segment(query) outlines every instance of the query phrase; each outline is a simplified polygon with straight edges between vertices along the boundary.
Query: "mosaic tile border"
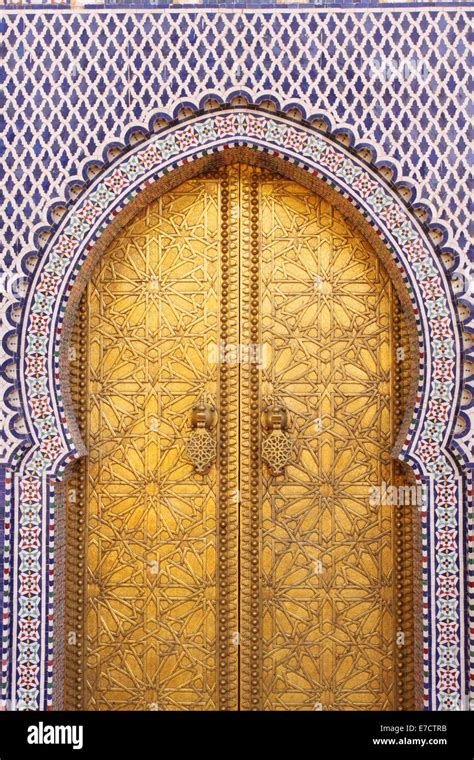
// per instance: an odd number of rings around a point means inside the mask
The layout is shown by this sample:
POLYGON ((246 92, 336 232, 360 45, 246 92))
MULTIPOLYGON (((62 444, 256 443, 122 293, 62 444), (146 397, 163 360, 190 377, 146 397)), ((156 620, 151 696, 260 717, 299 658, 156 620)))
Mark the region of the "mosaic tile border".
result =
POLYGON ((405 281, 419 330, 421 371, 416 410, 400 455, 413 467, 426 488, 429 502, 424 515, 424 530, 425 688, 426 707, 430 709, 459 709, 464 694, 463 627, 464 618, 462 576, 463 551, 462 484, 453 458, 446 446, 453 426, 460 387, 460 336, 448 280, 425 229, 393 189, 361 159, 315 128, 253 109, 238 108, 198 115, 171 126, 126 151, 93 180, 61 222, 43 253, 26 306, 21 353, 25 356, 23 393, 28 402, 28 422, 35 443, 22 462, 19 478, 26 500, 18 512, 20 530, 19 563, 14 588, 20 604, 13 622, 19 633, 13 647, 18 675, 16 698, 34 705, 52 705, 52 693, 48 686, 51 664, 46 641, 53 633, 31 628, 31 620, 39 617, 45 574, 44 566, 29 573, 28 563, 40 539, 35 531, 25 534, 33 500, 37 516, 49 513, 44 488, 52 477, 58 478, 64 466, 78 455, 68 426, 58 382, 61 330, 69 293, 86 255, 108 224, 142 189, 181 165, 216 151, 242 146, 270 152, 320 177, 354 204, 376 230, 389 249, 405 281), (26 578, 34 589, 26 594, 27 607, 20 591, 26 578))
POLYGON ((0 8, 13 9, 36 9, 41 10, 48 9, 57 11, 62 9, 94 11, 98 9, 117 10, 129 9, 144 10, 174 9, 179 10, 188 10, 192 8, 207 10, 261 10, 304 9, 312 10, 339 9, 353 12, 359 9, 367 9, 406 8, 415 9, 419 6, 449 7, 453 5, 467 6, 471 3, 456 0, 398 0, 332 0, 289 0, 285 3, 277 4, 268 0, 188 0, 122 0, 50 0, 50 2, 37 2, 37 0, 4 0, 0 4, 0 8))

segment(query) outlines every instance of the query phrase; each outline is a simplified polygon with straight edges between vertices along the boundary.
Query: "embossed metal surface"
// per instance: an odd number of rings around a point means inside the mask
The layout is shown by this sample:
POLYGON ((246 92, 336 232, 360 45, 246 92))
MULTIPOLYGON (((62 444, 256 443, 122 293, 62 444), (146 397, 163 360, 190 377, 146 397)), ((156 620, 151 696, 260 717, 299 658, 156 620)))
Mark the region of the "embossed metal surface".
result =
POLYGON ((395 296, 388 276, 361 235, 333 206, 290 180, 264 175, 259 183, 261 341, 265 344, 267 361, 261 378, 266 392, 276 394, 290 414, 298 453, 286 468, 284 478, 265 473, 262 480, 261 565, 262 709, 389 709, 395 702, 394 638, 395 618, 393 506, 369 506, 371 486, 395 482, 395 466, 390 454, 396 425, 391 405, 395 346, 391 314, 395 296))
MULTIPOLYGON (((397 611, 394 571, 403 574, 404 599, 410 596, 411 560, 396 555, 396 538, 405 534, 407 517, 388 505, 370 506, 371 485, 398 483, 400 478, 390 454, 401 415, 395 400, 395 352, 400 333, 398 303, 386 272, 362 236, 332 205, 296 183, 252 166, 234 165, 188 182, 154 202, 123 230, 103 257, 88 287, 81 346, 87 345, 85 435, 89 450, 84 476, 87 531, 83 544, 87 568, 85 603, 84 655, 69 650, 69 660, 84 672, 85 701, 78 697, 71 706, 92 709, 390 709, 409 706, 402 692, 409 677, 411 618, 404 605, 397 611), (190 411, 203 392, 216 397, 217 460, 203 476, 195 472, 187 454, 190 411), (262 457, 264 400, 274 394, 288 411, 290 436, 295 449, 281 474, 274 475, 262 457), (225 352, 228 346, 259 346, 257 362, 251 353, 225 352), (394 643, 401 626, 408 635, 403 653, 394 643)), ((74 558, 81 549, 77 536, 69 541, 74 558)), ((71 597, 83 600, 69 580, 71 597)))
POLYGON ((191 407, 203 392, 216 393, 218 367, 207 362, 208 347, 218 330, 220 232, 219 223, 219 182, 214 179, 192 181, 152 204, 113 243, 94 274, 88 292, 90 322, 88 334, 89 356, 88 502, 87 591, 85 686, 87 707, 94 709, 216 709, 219 705, 216 686, 217 613, 216 468, 202 477, 196 474, 185 453, 191 407))

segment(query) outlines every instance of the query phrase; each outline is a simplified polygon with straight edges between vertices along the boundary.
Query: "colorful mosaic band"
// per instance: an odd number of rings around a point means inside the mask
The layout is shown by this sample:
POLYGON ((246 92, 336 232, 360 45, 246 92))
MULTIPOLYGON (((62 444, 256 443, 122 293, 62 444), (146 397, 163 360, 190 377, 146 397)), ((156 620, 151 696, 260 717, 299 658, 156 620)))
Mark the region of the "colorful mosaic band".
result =
POLYGON ((418 330, 420 376, 413 415, 400 456, 413 469, 418 480, 426 485, 427 503, 423 518, 423 581, 425 705, 428 709, 461 710, 465 692, 465 653, 463 648, 465 617, 463 580, 465 522, 461 475, 449 444, 455 422, 461 384, 460 337, 448 279, 426 230, 394 188, 353 151, 312 126, 250 107, 221 108, 214 112, 200 113, 166 128, 124 151, 87 186, 61 220, 42 254, 26 301, 21 342, 21 391, 27 407, 27 426, 32 443, 15 473, 13 517, 15 532, 12 554, 12 600, 11 632, 1 661, 13 690, 5 697, 13 704, 34 708, 54 706, 52 674, 55 666, 53 654, 54 513, 59 504, 54 496, 54 481, 60 480, 67 464, 80 455, 66 413, 60 381, 60 361, 63 326, 74 282, 95 243, 122 210, 145 189, 174 170, 203 157, 240 146, 267 152, 320 178, 351 202, 372 226, 388 249, 405 285, 418 330))

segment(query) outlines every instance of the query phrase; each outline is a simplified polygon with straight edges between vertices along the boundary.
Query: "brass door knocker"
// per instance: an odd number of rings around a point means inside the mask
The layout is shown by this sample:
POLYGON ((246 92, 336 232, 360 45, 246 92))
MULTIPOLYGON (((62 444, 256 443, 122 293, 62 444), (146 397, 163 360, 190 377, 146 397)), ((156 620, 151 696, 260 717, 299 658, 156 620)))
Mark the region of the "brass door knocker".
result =
POLYGON ((294 450, 294 442, 287 432, 288 428, 288 413, 284 406, 271 400, 264 409, 262 417, 262 425, 264 429, 268 434, 264 439, 262 445, 262 458, 268 465, 273 475, 279 475, 283 473, 285 467, 288 463, 294 450))
POLYGON ((217 455, 217 444, 215 439, 210 433, 216 422, 217 416, 216 409, 212 401, 203 397, 192 409, 190 421, 191 427, 193 431, 186 445, 186 452, 193 465, 196 472, 200 474, 205 474, 210 468, 217 455))

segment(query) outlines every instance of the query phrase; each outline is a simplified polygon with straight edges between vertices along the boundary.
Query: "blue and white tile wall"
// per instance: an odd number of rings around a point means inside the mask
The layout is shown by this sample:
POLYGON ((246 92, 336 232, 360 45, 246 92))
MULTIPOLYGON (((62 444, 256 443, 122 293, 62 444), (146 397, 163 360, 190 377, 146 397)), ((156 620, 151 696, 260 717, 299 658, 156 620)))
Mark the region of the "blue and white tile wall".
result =
POLYGON ((260 9, 101 11, 5 11, 0 18, 6 103, 0 123, 3 207, 2 256, 5 269, 16 271, 21 253, 30 243, 31 229, 43 219, 52 199, 62 195, 65 182, 77 174, 82 161, 100 155, 104 146, 122 138, 133 124, 148 127, 155 114, 172 115, 182 103, 198 106, 211 94, 224 101, 241 91, 252 103, 270 97, 283 108, 293 103, 309 118, 316 114, 326 115, 333 128, 350 128, 357 141, 377 147, 378 157, 392 160, 417 189, 417 196, 449 230, 448 244, 460 255, 464 290, 469 283, 468 186, 470 176, 468 39, 469 7, 461 5, 434 6, 416 5, 385 8, 374 3, 364 9, 260 9))
MULTIPOLYGON (((108 0, 93 3, 77 0, 42 3, 5 0, 0 16, 5 102, 0 119, 0 158, 2 167, 1 270, 11 281, 20 282, 24 252, 39 245, 32 232, 52 220, 46 215, 54 200, 65 198, 65 184, 80 176, 84 161, 103 160, 103 149, 112 143, 123 144, 136 126, 149 130, 159 117, 175 117, 182 106, 200 108, 209 97, 225 102, 242 93, 251 104, 271 99, 281 110, 297 107, 306 119, 324 118, 332 128, 350 131, 357 143, 377 148, 377 159, 391 161, 417 190, 417 201, 424 203, 448 231, 442 246, 452 250, 458 276, 452 284, 461 302, 460 314, 466 328, 472 302, 472 253, 469 247, 469 191, 471 148, 469 140, 469 32, 471 16, 468 4, 387 3, 350 1, 277 4, 272 8, 268 2, 217 2, 175 3, 170 0, 108 0)), ((2 409, 10 415, 19 400, 15 387, 14 344, 3 344, 2 409)), ((16 295, 2 286, 3 309, 2 336, 9 336, 12 323, 20 319, 19 310, 12 310, 16 295)), ((457 443, 466 456, 473 443, 467 416, 473 400, 466 392, 457 443)), ((0 442, 0 465, 9 461, 19 439, 5 425, 0 442)), ((466 340, 466 359, 472 358, 472 350, 466 340)))

